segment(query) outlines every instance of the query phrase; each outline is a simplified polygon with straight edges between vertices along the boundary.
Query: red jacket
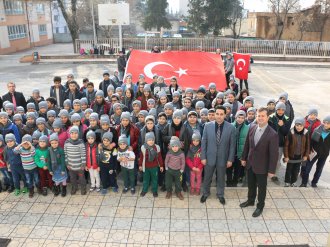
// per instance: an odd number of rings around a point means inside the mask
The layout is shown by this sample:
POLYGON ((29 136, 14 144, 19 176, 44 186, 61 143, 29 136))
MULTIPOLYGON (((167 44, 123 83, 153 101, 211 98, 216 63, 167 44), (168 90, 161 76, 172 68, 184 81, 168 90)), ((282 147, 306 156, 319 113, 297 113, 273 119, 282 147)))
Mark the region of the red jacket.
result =
POLYGON ((192 159, 188 157, 186 158, 186 162, 187 166, 191 169, 195 168, 199 168, 201 170, 203 169, 204 165, 202 164, 200 156, 201 152, 201 147, 196 153, 194 156, 193 161, 192 159))
MULTIPOLYGON (((130 140, 130 145, 132 148, 135 154, 137 154, 138 148, 138 143, 140 132, 139 130, 134 124, 130 123, 130 132, 129 136, 130 140)), ((120 125, 116 127, 116 130, 117 132, 119 138, 121 134, 121 125, 120 125)))
MULTIPOLYGON (((321 125, 321 121, 318 119, 316 119, 316 120, 312 126, 311 125, 311 129, 309 133, 310 136, 310 138, 315 129, 321 125)), ((309 130, 310 124, 308 121, 307 117, 305 117, 305 125, 304 127, 308 130, 309 130)))
POLYGON ((97 159, 97 145, 95 142, 94 144, 91 148, 91 145, 88 143, 86 143, 86 164, 88 169, 92 169, 90 168, 96 169, 98 168, 97 159))
POLYGON ((0 168, 6 168, 7 166, 7 165, 4 159, 3 154, 5 146, 1 147, 0 148, 0 168))
MULTIPOLYGON (((145 159, 145 168, 149 168, 160 167, 164 167, 163 158, 162 160, 161 152, 159 152, 157 153, 157 157, 151 162, 148 161, 148 156, 147 151, 145 156, 144 158, 143 152, 140 152, 140 154, 138 162, 139 167, 142 167, 143 160, 145 159)), ((157 151, 156 145, 154 148, 157 151)))

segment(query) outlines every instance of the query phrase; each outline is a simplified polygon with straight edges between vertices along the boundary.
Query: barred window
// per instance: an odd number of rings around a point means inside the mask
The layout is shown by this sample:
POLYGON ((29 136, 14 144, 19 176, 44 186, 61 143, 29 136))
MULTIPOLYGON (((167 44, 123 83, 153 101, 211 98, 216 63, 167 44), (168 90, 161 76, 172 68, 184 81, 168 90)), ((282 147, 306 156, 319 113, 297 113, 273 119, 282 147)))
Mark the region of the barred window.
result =
POLYGON ((45 24, 37 26, 39 27, 39 35, 47 35, 47 29, 45 24))
POLYGON ((36 5, 36 10, 37 14, 41 15, 45 14, 45 8, 44 4, 40 3, 39 3, 37 4, 36 5))
POLYGON ((9 40, 13 40, 25 38, 27 36, 26 25, 15 25, 13 26, 7 26, 8 32, 8 34, 9 40))
POLYGON ((16 1, 8 0, 4 0, 4 4, 5 12, 6 15, 19 15, 24 14, 24 5, 22 1, 16 1))

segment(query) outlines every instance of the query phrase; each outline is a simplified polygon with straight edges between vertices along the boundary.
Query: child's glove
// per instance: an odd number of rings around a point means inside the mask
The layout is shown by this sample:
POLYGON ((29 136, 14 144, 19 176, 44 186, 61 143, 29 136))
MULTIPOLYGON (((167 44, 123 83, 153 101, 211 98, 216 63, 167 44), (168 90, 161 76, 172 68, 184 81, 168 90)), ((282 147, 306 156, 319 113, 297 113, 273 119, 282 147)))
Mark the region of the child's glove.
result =
POLYGON ((48 167, 46 166, 43 167, 44 170, 48 170, 48 167))
POLYGON ((110 169, 109 174, 113 174, 113 170, 111 170, 110 169))

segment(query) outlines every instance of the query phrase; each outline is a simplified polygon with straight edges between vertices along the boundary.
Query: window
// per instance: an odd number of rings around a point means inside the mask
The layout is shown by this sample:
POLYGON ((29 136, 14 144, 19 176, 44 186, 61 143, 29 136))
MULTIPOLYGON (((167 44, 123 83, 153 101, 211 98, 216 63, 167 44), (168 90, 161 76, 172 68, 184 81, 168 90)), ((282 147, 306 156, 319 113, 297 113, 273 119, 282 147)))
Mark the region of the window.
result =
POLYGON ((6 15, 19 15, 24 14, 24 8, 23 3, 24 2, 20 1, 4 0, 4 4, 5 12, 6 15))
POLYGON ((59 27, 56 27, 56 33, 59 33, 59 27))
POLYGON ((65 33, 69 32, 67 31, 67 27, 65 25, 64 29, 64 33, 65 33))
POLYGON ((54 15, 54 20, 55 22, 59 21, 59 16, 58 15, 54 15))
POLYGON ((47 35, 47 29, 45 24, 41 25, 38 26, 39 30, 39 35, 47 35))
POLYGON ((8 34, 9 40, 13 40, 25 38, 27 36, 26 27, 25 25, 16 25, 12 26, 7 26, 8 32, 8 34))
POLYGON ((44 4, 39 3, 37 4, 36 5, 36 11, 38 15, 42 15, 45 14, 45 9, 44 4))

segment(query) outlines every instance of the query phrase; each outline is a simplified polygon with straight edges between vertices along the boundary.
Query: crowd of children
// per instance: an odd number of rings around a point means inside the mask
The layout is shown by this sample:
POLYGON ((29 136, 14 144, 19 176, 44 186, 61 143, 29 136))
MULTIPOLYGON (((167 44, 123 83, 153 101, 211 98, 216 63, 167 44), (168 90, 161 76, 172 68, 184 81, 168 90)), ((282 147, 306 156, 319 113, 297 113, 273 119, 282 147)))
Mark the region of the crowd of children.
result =
MULTIPOLYGON (((40 97, 40 90, 33 90, 32 95, 27 104, 21 106, 9 101, 3 102, 3 108, 0 113, 0 169, 2 176, 0 190, 13 192, 17 195, 27 192, 32 198, 36 187, 38 193, 46 196, 50 189, 56 196, 67 196, 67 182, 71 182, 71 195, 77 194, 78 188, 83 196, 87 193, 87 183, 91 184, 89 190, 106 194, 110 188, 116 193, 119 189, 117 181, 118 173, 122 174, 124 185, 122 192, 136 194, 136 186, 138 182, 142 183, 141 197, 145 196, 150 186, 154 197, 158 197, 158 188, 167 193, 165 198, 171 198, 174 181, 175 195, 183 201, 182 190, 187 191, 189 185, 191 195, 200 195, 204 167, 200 158, 204 124, 215 120, 215 108, 222 104, 226 109, 226 120, 236 128, 236 151, 234 165, 227 169, 227 186, 237 187, 240 182, 244 184, 245 170, 240 161, 249 127, 255 121, 256 109, 253 98, 247 89, 242 89, 238 94, 230 88, 223 92, 218 92, 214 83, 210 83, 209 87, 200 86, 195 93, 191 88, 180 89, 177 78, 171 78, 171 85, 167 88, 163 77, 155 75, 152 83, 146 83, 142 74, 137 83, 133 83, 131 74, 127 74, 122 82, 114 81, 106 71, 98 91, 86 77, 81 88, 70 74, 65 85, 61 85, 61 78, 56 76, 48 98, 40 97)), ((329 153, 330 145, 330 116, 325 117, 322 123, 318 118, 318 109, 310 109, 304 118, 294 118, 294 112, 287 93, 282 93, 277 100, 271 98, 267 103, 269 114, 269 125, 278 133, 280 155, 277 163, 286 163, 285 186, 296 186, 299 171, 302 177, 301 187, 306 187, 312 166, 316 162, 317 167, 311 186, 316 187, 329 153)), ((236 83, 234 76, 229 76, 229 85, 236 83)), ((271 181, 278 183, 278 177, 274 176, 271 181)))

